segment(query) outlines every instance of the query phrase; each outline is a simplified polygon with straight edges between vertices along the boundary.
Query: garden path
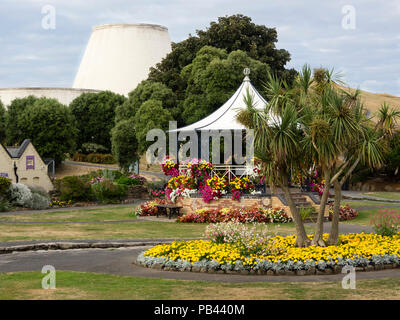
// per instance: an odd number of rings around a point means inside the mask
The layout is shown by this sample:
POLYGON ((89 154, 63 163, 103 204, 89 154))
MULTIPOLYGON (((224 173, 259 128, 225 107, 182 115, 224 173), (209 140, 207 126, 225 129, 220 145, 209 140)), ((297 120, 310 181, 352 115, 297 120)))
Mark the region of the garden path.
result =
MULTIPOLYGON (((0 255, 0 272, 4 273, 9 272, 36 271, 41 271, 44 265, 50 265, 54 266, 56 270, 63 270, 83 272, 103 273, 138 277, 204 281, 211 281, 235 283, 252 282, 324 282, 329 281, 338 282, 339 287, 343 278, 344 274, 326 275, 287 276, 247 275, 217 274, 186 272, 163 271, 142 267, 132 263, 140 253, 150 247, 145 245, 143 247, 112 249, 82 249, 55 251, 19 252, 12 254, 6 254, 0 255)), ((356 280, 367 279, 390 278, 400 277, 400 269, 387 269, 383 270, 370 272, 357 272, 356 276, 356 280)))

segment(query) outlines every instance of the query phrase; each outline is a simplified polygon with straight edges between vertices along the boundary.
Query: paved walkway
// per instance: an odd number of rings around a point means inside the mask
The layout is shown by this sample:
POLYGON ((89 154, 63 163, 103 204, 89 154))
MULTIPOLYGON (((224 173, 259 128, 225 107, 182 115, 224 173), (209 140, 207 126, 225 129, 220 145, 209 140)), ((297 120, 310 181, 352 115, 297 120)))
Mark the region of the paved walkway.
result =
MULTIPOLYGON (((118 166, 112 165, 96 164, 80 162, 77 162, 66 160, 62 162, 69 165, 81 166, 97 168, 100 169, 119 170, 118 166)), ((150 175, 157 177, 163 180, 165 180, 168 178, 162 172, 158 172, 146 171, 141 170, 140 169, 139 174, 143 174, 150 175)))
MULTIPOLYGON (((380 201, 381 202, 389 203, 398 204, 400 205, 400 200, 393 200, 377 197, 370 195, 365 194, 364 192, 358 191, 342 191, 343 200, 344 199, 364 200, 380 201)), ((332 188, 329 193, 334 194, 334 190, 332 188)))
MULTIPOLYGON (((83 249, 55 251, 19 252, 12 254, 8 254, 0 255, 0 272, 40 271, 44 265, 50 265, 54 266, 56 270, 64 270, 82 272, 105 273, 118 275, 151 278, 158 278, 181 280, 210 281, 236 283, 265 282, 311 282, 342 281, 344 274, 326 275, 292 276, 243 275, 219 274, 214 274, 186 272, 163 271, 142 267, 132 263, 140 253, 150 247, 144 246, 144 247, 112 249, 83 249)), ((355 279, 372 279, 400 277, 400 269, 367 272, 358 272, 355 279)))

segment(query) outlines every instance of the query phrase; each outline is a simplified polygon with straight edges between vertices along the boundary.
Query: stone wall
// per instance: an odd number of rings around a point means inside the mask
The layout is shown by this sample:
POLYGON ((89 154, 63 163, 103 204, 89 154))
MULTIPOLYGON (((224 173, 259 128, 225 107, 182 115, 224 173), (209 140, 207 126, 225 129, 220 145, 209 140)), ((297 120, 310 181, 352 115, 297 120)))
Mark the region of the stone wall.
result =
MULTIPOLYGON (((181 197, 177 199, 175 204, 183 207, 180 212, 183 214, 193 212, 198 209, 211 209, 234 208, 238 208, 263 207, 284 208, 288 215, 292 217, 291 212, 289 207, 283 204, 279 198, 275 196, 266 196, 258 198, 250 198, 242 197, 240 202, 236 200, 229 198, 221 198, 217 200, 213 200, 206 204, 200 197, 182 198, 181 197)), ((319 205, 314 203, 307 195, 305 195, 309 200, 314 208, 318 211, 319 209, 319 205)), ((329 207, 327 206, 325 210, 325 216, 328 216, 329 212, 329 207)))

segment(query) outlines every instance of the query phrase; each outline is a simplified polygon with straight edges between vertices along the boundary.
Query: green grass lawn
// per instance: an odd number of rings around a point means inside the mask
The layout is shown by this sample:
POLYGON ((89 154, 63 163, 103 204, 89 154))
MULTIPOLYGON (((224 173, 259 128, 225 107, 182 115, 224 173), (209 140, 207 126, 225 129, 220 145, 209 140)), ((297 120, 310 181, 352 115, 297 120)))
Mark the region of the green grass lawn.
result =
POLYGON ((104 274, 86 273, 63 271, 56 271, 56 289, 45 290, 41 288, 41 282, 44 275, 38 271, 35 272, 24 272, 0 274, 0 299, 77 299, 81 300, 90 299, 119 299, 148 300, 159 299, 164 300, 175 299, 179 300, 190 299, 226 299, 233 300, 240 299, 263 300, 286 299, 295 300, 312 299, 400 299, 400 278, 365 280, 357 280, 355 290, 346 290, 341 287, 341 281, 333 282, 268 282, 246 283, 230 283, 142 278, 104 274))
POLYGON ((38 211, 34 213, 24 214, 14 214, 10 213, 9 215, 0 216, 0 222, 3 221, 59 221, 57 222, 66 221, 106 221, 129 220, 137 218, 134 214, 136 206, 121 206, 119 207, 89 209, 78 209, 63 211, 55 209, 54 211, 46 212, 38 211))
POLYGON ((342 200, 341 203, 341 205, 347 205, 347 204, 354 208, 355 207, 380 207, 391 206, 396 205, 396 204, 385 202, 378 201, 358 200, 342 200))
MULTIPOLYGON (((138 221, 134 215, 136 206, 122 206, 118 207, 93 209, 77 209, 69 211, 60 211, 40 212, 25 214, 8 214, 0 218, 0 241, 59 240, 119 239, 143 239, 166 238, 170 239, 193 238, 202 238, 207 224, 183 223, 156 221, 138 221), (8 221, 51 222, 49 221, 66 222, 56 224, 36 223, 32 224, 18 223, 1 223, 8 221), (136 222, 112 223, 95 223, 95 221, 115 221, 118 220, 136 220, 136 222), (90 223, 67 223, 67 222, 87 221, 90 223)), ((391 205, 373 201, 355 201, 345 200, 342 205, 348 204, 352 207, 372 207, 364 210, 359 210, 359 216, 355 219, 343 223, 367 225, 374 213, 378 212, 377 207, 381 206, 387 208, 391 205)), ((293 222, 284 224, 267 224, 271 234, 277 233, 281 235, 293 234, 295 230, 293 222)), ((306 226, 307 233, 313 233, 314 226, 306 226)), ((400 206, 394 209, 400 211, 400 206)))
MULTIPOLYGON (((0 241, 58 240, 78 240, 101 239, 141 239, 164 238, 172 239, 189 238, 202 238, 207 224, 183 223, 156 221, 143 221, 116 223, 94 223, 95 221, 128 220, 136 218, 131 214, 135 211, 135 206, 124 206, 102 209, 80 209, 69 211, 64 211, 40 212, 20 215, 12 214, 4 216, 0 216, 0 241), (52 221, 63 222, 92 221, 93 223, 60 223, 55 224, 37 223, 32 224, 18 223, 1 223, 8 221, 24 221, 37 222, 52 221)), ((294 223, 288 223, 286 224, 268 224, 271 234, 276 233, 283 235, 294 234, 294 223)), ((313 228, 307 227, 307 232, 312 232, 313 228)))
MULTIPOLYGON (((355 224, 367 226, 370 226, 370 221, 371 219, 374 215, 375 214, 379 212, 380 208, 373 208, 371 207, 370 209, 358 210, 359 214, 357 218, 351 220, 340 222, 342 223, 351 224, 355 224)), ((400 207, 396 207, 382 206, 382 208, 393 210, 400 213, 400 207)))
POLYGON ((385 199, 392 200, 399 200, 400 202, 400 192, 368 192, 363 194, 366 194, 364 195, 371 196, 385 199))

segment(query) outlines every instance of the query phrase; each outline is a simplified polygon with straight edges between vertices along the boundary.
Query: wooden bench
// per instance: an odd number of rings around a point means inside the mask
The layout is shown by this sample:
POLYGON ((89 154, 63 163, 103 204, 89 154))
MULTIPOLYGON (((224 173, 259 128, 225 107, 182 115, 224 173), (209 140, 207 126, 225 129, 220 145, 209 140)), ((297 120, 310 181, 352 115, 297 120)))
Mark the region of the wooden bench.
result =
POLYGON ((173 214, 174 215, 180 216, 180 209, 184 207, 180 206, 179 206, 167 204, 159 204, 161 205, 156 205, 157 209, 157 218, 161 212, 161 214, 163 214, 167 215, 170 220, 173 214))

